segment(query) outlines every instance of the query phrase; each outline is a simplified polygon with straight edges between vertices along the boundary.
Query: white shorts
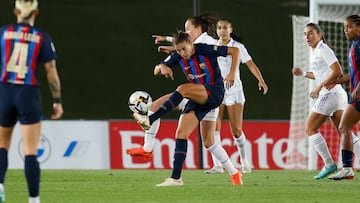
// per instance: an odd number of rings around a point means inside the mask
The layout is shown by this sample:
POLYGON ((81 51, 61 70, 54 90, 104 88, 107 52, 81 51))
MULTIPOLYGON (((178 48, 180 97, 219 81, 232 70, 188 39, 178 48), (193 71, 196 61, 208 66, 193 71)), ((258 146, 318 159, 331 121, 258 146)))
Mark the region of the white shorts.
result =
POLYGON ((218 116, 219 110, 218 106, 217 108, 213 109, 207 113, 203 119, 203 120, 210 121, 216 121, 216 120, 218 116))
POLYGON ((332 116, 335 111, 341 110, 345 110, 346 107, 348 103, 347 94, 342 88, 342 91, 327 92, 323 94, 320 94, 312 108, 312 111, 320 114, 328 116, 332 116))
POLYGON ((242 88, 237 88, 234 86, 229 89, 225 89, 224 99, 223 100, 222 104, 227 105, 225 106, 230 106, 236 104, 240 104, 244 105, 245 101, 245 98, 244 93, 242 88))
MULTIPOLYGON (((203 119, 203 120, 210 121, 216 121, 219 111, 219 110, 218 106, 217 108, 211 110, 211 111, 207 113, 203 119)), ((185 98, 184 98, 178 106, 179 110, 182 112, 184 109, 186 105, 189 100, 185 98)))

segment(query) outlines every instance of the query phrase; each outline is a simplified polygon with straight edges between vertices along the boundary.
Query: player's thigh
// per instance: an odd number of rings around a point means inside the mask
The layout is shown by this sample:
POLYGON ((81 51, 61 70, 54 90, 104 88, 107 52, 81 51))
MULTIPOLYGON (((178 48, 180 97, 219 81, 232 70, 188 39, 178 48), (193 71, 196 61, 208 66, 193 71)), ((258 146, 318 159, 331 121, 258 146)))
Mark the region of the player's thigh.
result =
POLYGON ((315 112, 311 111, 309 115, 306 122, 306 131, 308 135, 313 135, 311 134, 317 133, 322 124, 328 119, 328 116, 315 112))
POLYGON ((211 147, 214 143, 214 135, 216 123, 217 122, 213 121, 202 120, 200 123, 200 133, 202 137, 203 142, 205 147, 207 148, 211 147))
POLYGON ((38 123, 26 125, 21 125, 22 138, 23 146, 23 151, 25 155, 36 155, 37 153, 37 147, 40 139, 41 129, 41 122, 38 122, 38 123))
POLYGON ((200 84, 187 83, 179 86, 178 85, 177 91, 185 98, 187 98, 199 104, 203 104, 207 101, 208 97, 208 94, 206 89, 205 86, 200 84))
POLYGON ((11 142, 11 140, 13 129, 15 127, 6 127, 0 126, 0 148, 4 148, 8 150, 9 150, 11 142))
POLYGON ((243 105, 239 103, 240 104, 236 104, 229 106, 227 106, 227 111, 229 119, 231 129, 234 131, 240 131, 242 130, 243 116, 243 109, 244 109, 243 105))
POLYGON ((350 104, 349 104, 343 113, 340 122, 339 127, 340 131, 351 131, 353 127, 360 119, 360 113, 355 107, 350 104))
POLYGON ((220 131, 221 129, 221 127, 224 115, 224 112, 226 108, 225 109, 225 105, 221 104, 219 107, 219 111, 218 116, 216 122, 216 131, 220 131))
POLYGON ((195 111, 190 111, 190 112, 182 114, 181 115, 178 122, 178 126, 176 132, 176 138, 179 139, 188 139, 189 135, 193 132, 198 125, 198 120, 194 112, 195 111))

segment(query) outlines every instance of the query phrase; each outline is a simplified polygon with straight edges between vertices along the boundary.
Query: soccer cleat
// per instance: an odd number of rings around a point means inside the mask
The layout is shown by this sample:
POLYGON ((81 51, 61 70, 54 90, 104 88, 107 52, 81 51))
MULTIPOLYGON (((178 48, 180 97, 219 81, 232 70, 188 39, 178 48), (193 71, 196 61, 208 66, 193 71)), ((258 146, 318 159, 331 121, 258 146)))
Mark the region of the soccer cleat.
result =
POLYGON ((181 178, 177 179, 169 178, 168 177, 165 181, 159 184, 155 185, 157 187, 161 187, 176 186, 183 186, 183 182, 181 178))
POLYGON ((150 123, 149 117, 146 115, 142 115, 138 113, 133 113, 133 117, 137 122, 143 130, 147 130, 150 129, 151 126, 150 123))
POLYGON ((350 167, 345 167, 342 169, 337 173, 330 176, 329 175, 329 179, 336 180, 349 179, 353 179, 354 177, 354 173, 352 168, 350 167))
POLYGON ((204 171, 205 174, 219 174, 224 173, 224 171, 222 166, 214 166, 214 167, 208 170, 204 171))
POLYGON ((138 148, 126 149, 126 153, 132 156, 141 156, 145 158, 150 159, 153 157, 153 153, 152 152, 148 152, 144 151, 143 147, 138 148))
POLYGON ((239 186, 243 185, 242 176, 241 172, 239 170, 238 172, 232 175, 231 174, 231 178, 233 186, 239 186))
POLYGON ((40 197, 38 196, 36 197, 29 197, 29 203, 40 203, 40 197))
POLYGON ((247 159, 241 159, 241 165, 242 173, 251 173, 252 171, 251 167, 247 159))
POLYGON ((5 192, 4 185, 2 184, 0 184, 0 203, 6 202, 5 201, 5 192))
POLYGON ((328 166, 324 166, 320 172, 315 176, 314 175, 314 179, 322 179, 329 175, 330 174, 336 171, 337 170, 337 166, 334 162, 332 165, 328 166))

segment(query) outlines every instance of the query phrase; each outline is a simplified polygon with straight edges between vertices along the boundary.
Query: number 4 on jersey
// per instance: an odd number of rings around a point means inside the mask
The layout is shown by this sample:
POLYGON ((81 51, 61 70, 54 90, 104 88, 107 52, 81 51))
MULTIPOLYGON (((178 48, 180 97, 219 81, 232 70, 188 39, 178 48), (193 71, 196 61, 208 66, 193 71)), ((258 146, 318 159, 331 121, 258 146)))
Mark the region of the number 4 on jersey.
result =
POLYGON ((14 47, 11 55, 9 60, 7 64, 7 71, 10 72, 15 72, 19 78, 25 78, 26 73, 28 72, 28 68, 26 64, 27 60, 28 53, 28 49, 29 45, 25 43, 20 43, 18 42, 14 44, 14 47))

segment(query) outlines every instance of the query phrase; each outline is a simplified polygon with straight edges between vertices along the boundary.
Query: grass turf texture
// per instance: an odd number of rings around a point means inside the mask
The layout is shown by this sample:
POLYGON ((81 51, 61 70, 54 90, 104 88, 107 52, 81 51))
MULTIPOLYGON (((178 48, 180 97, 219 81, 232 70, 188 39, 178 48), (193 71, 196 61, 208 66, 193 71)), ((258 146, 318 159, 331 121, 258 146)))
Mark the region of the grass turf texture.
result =
MULTIPOLYGON (((355 172, 355 180, 350 180, 334 181, 326 179, 320 180, 314 180, 313 177, 319 171, 277 170, 256 170, 249 174, 244 174, 243 179, 245 184, 241 187, 233 187, 227 173, 222 174, 208 175, 204 174, 202 170, 187 170, 183 171, 184 187, 163 187, 159 188, 154 186, 162 181, 171 174, 171 170, 42 170, 41 197, 41 201, 47 203, 56 203, 60 202, 77 203, 141 202, 259 202, 344 202, 357 202, 360 197, 360 188, 359 171, 355 172)), ((9 170, 7 174, 5 187, 6 191, 6 202, 10 203, 14 202, 18 203, 27 202, 27 191, 22 170, 9 170)))

